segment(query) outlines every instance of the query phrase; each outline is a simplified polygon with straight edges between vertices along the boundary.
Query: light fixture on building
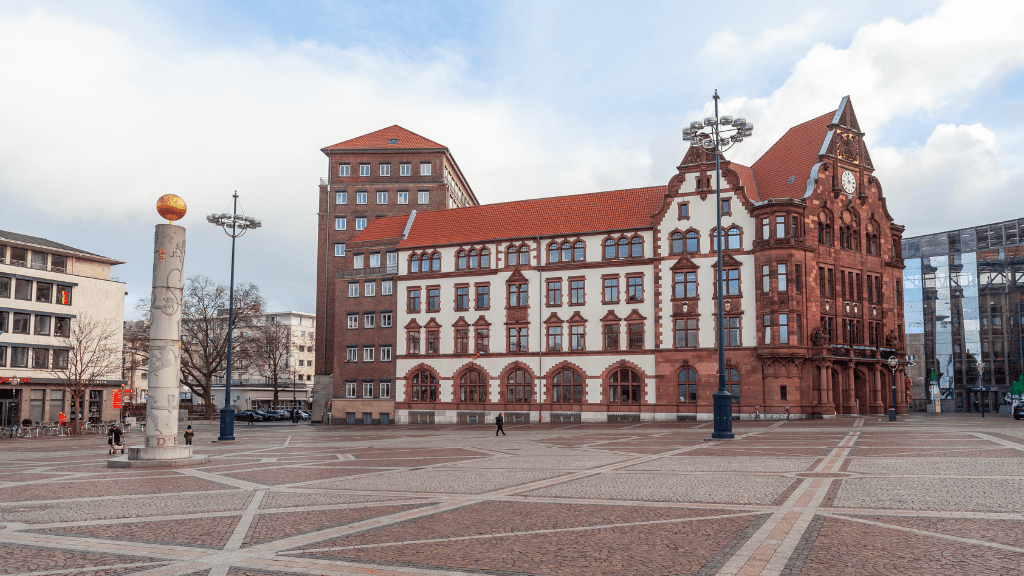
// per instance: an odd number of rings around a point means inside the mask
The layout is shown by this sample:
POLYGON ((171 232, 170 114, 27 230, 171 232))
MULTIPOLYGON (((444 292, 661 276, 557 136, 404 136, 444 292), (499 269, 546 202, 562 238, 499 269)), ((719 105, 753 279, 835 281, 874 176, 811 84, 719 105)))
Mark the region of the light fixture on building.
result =
POLYGON ((734 118, 729 115, 719 116, 718 107, 719 96, 716 89, 714 97, 715 116, 709 116, 700 121, 690 122, 688 128, 683 130, 683 140, 715 156, 716 171, 717 235, 717 265, 716 272, 718 276, 717 307, 717 342, 719 387, 717 392, 713 394, 714 428, 712 438, 721 439, 729 439, 734 437, 732 430, 732 395, 727 388, 724 361, 725 332, 723 302, 725 282, 722 270, 722 254, 723 246, 720 160, 723 153, 747 137, 752 136, 753 125, 747 122, 745 118, 734 118))

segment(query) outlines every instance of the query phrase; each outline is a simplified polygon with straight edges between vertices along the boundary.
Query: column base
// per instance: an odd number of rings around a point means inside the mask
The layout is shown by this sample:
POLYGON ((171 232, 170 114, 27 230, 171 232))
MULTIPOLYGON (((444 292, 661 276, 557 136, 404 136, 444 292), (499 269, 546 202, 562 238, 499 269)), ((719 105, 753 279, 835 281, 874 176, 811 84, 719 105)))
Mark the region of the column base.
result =
POLYGON ((140 446, 138 447, 129 447, 127 458, 132 461, 159 461, 188 459, 193 456, 193 446, 148 447, 140 446))
MULTIPOLYGON (((107 461, 107 468, 170 468, 187 467, 208 464, 210 460, 209 456, 203 455, 191 455, 191 447, 188 447, 189 456, 185 457, 170 459, 132 459, 130 455, 116 457, 107 461)), ((129 450, 142 450, 145 448, 129 448, 129 450)))

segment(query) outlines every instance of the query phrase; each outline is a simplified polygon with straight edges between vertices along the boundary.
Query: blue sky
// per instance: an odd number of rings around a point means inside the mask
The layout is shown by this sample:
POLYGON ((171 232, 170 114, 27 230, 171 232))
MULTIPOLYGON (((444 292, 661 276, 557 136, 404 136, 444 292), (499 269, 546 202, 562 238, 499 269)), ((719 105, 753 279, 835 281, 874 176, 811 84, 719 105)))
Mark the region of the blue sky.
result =
POLYGON ((820 3, 588 2, 103 2, 7 2, 0 9, 0 228, 42 236, 129 262, 114 271, 128 283, 129 303, 148 293, 154 201, 163 193, 178 193, 189 203, 187 271, 227 281, 228 239, 204 221, 205 214, 229 210, 231 191, 238 190, 245 210, 265 223, 239 243, 237 278, 259 283, 272 308, 313 311, 317 182, 327 169, 321 147, 396 123, 450 147, 481 201, 489 202, 667 183, 684 151, 679 129, 702 114, 717 87, 728 110, 755 123, 755 135, 731 154, 738 161, 751 163, 790 126, 834 109, 843 95, 851 95, 893 214, 910 236, 1022 216, 1017 199, 1024 182, 1020 149, 1024 112, 1024 2, 855 2, 823 8, 820 3))

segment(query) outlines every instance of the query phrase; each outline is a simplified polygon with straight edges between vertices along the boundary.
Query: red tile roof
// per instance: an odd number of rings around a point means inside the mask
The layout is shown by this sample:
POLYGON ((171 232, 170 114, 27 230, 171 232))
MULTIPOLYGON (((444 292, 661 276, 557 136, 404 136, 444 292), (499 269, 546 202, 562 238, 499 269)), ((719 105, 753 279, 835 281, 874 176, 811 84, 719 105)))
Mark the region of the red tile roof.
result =
MULTIPOLYGON (((496 240, 554 236, 567 236, 604 231, 637 229, 652 226, 651 216, 660 206, 667 191, 667 186, 650 187, 526 200, 418 213, 407 238, 400 243, 400 247, 411 247, 477 243, 496 240)), ((400 236, 408 219, 407 215, 374 219, 353 241, 380 240, 400 236)))
POLYGON ((805 192, 811 168, 817 163, 820 150, 828 132, 827 127, 835 116, 835 110, 791 128, 751 166, 757 182, 757 197, 751 195, 751 199, 758 201, 782 198, 802 198, 805 192))
POLYGON ((744 186, 747 198, 752 201, 757 201, 758 199, 757 185, 751 168, 735 162, 730 162, 729 166, 736 171, 740 178, 740 184, 744 186))
POLYGON ((389 127, 326 147, 321 150, 352 150, 375 149, 420 149, 424 148, 431 149, 442 149, 446 147, 396 125, 389 127), (389 140, 398 140, 393 144, 389 144, 389 140))

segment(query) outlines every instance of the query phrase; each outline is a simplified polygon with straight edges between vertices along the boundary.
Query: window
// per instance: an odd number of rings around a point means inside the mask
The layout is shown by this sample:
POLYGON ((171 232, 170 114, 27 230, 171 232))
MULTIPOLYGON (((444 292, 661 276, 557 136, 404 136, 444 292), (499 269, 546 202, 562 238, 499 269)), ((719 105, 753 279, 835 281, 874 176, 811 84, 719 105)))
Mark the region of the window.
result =
POLYGON ((485 248, 480 251, 480 268, 490 268, 489 258, 489 254, 490 254, 488 249, 485 248))
POLYGON ((345 243, 334 243, 334 255, 337 257, 345 257, 345 243))
POLYGON ((635 258, 641 258, 643 255, 643 238, 639 236, 635 236, 630 240, 630 244, 631 248, 630 257, 635 258))
POLYGON ((791 216, 790 220, 791 222, 790 232, 790 236, 795 239, 801 237, 800 230, 799 217, 795 216, 791 216))
POLYGON ((457 252, 456 263, 456 269, 465 269, 467 266, 467 252, 464 250, 460 250, 457 252))
POLYGON ((788 314, 780 313, 779 316, 779 342, 782 344, 789 344, 788 325, 788 314))
POLYGON ((689 217, 688 207, 688 203, 681 203, 679 206, 679 214, 678 219, 688 219, 689 217))
POLYGON ((376 199, 378 205, 386 205, 388 202, 388 193, 385 191, 378 191, 377 194, 377 201, 376 199))
POLYGON ((370 165, 367 163, 361 163, 359 166, 359 177, 366 177, 370 176, 370 165))
MULTIPOLYGON (((379 398, 391 398, 391 386, 392 384, 390 380, 381 380, 379 384, 379 398)), ((383 355, 383 349, 382 351, 382 357, 383 355)))
POLYGON ((423 205, 429 204, 429 191, 418 191, 418 204, 423 205))
POLYGON ((762 265, 761 269, 762 279, 762 292, 766 293, 770 292, 770 265, 762 265))
POLYGON ((487 379, 479 370, 469 370, 461 376, 459 395, 460 402, 487 402, 487 379))
POLYGON ((465 354, 469 352, 468 329, 459 328, 455 330, 455 354, 465 354))
POLYGON ((794 284, 796 293, 798 294, 802 293, 801 265, 798 263, 794 263, 794 284))
POLYGON ((574 261, 585 261, 585 247, 583 241, 578 241, 574 243, 573 250, 573 257, 574 261))
POLYGON ((614 259, 616 256, 616 243, 614 239, 607 239, 605 242, 605 251, 604 255, 605 259, 614 259))
POLYGON ((740 397, 740 389, 738 371, 732 368, 726 368, 726 381, 730 389, 732 397, 732 403, 735 404, 739 403, 740 397))
POLYGON ((53 295, 53 284, 41 282, 36 282, 36 302, 52 303, 53 295))
POLYGON ((764 336, 763 343, 766 345, 771 344, 771 315, 763 315, 764 336))
POLYGON ((670 252, 673 254, 681 254, 684 250, 684 235, 680 232, 673 232, 670 237, 670 252))
POLYGON ((741 248, 741 231, 737 228, 732 228, 727 230, 727 243, 728 249, 733 250, 737 250, 741 248))
POLYGON ((731 214, 731 199, 727 198, 723 198, 721 201, 721 206, 722 204, 721 211, 724 216, 725 215, 731 214))
POLYGON ((359 296, 359 282, 350 282, 348 286, 348 298, 354 298, 359 296))
POLYGON ((368 194, 366 191, 356 192, 357 204, 359 205, 363 205, 367 204, 368 200, 368 194))
POLYGON ((18 278, 15 281, 15 285, 14 298, 17 299, 30 301, 32 298, 32 281, 24 279, 18 278))
POLYGON ((440 310, 440 288, 428 288, 427 293, 427 312, 435 312, 440 310))
POLYGON ((514 370, 508 374, 506 381, 506 402, 528 403, 532 401, 532 378, 530 374, 523 370, 514 370))
POLYGON ((684 403, 693 403, 697 401, 697 386, 696 373, 693 369, 685 368, 678 372, 678 394, 679 402, 684 403))
POLYGON ((617 277, 613 278, 603 278, 604 288, 604 303, 618 303, 619 299, 619 281, 617 277))
POLYGON ((787 264, 777 264, 777 274, 778 292, 786 292, 788 289, 787 264))
POLYGON ((550 306, 560 306, 562 302, 562 284, 561 280, 553 280, 547 282, 547 304, 550 306))
POLYGON ((779 215, 775 217, 776 226, 775 227, 775 234, 777 238, 786 238, 786 217, 783 215, 779 215))
POLYGON ((489 285, 476 285, 476 310, 489 309, 489 285))
POLYGON ((338 177, 346 177, 350 176, 350 164, 339 164, 338 169, 338 177))
POLYGON ((343 231, 347 229, 347 218, 338 216, 340 217, 335 217, 335 230, 339 231, 343 231))
POLYGON ((456 301, 455 306, 456 310, 467 310, 469 306, 469 286, 460 286, 456 288, 456 301))
MULTIPOLYGON (((52 368, 57 369, 68 369, 69 350, 52 350, 52 368)), ((52 394, 57 391, 52 391, 51 394, 52 394)), ((51 398, 56 398, 55 396, 51 396, 51 398)))
POLYGON ((355 217, 355 229, 358 231, 365 230, 367 222, 367 217, 355 217))
POLYGON ((381 163, 379 166, 379 176, 391 176, 391 165, 388 163, 381 163))
POLYGON ((727 346, 741 346, 741 332, 740 325, 741 317, 730 317, 726 318, 725 317, 727 333, 727 346))
POLYGON ((358 314, 353 313, 347 315, 347 325, 348 329, 358 329, 358 314))
POLYGON ((364 266, 364 254, 354 254, 353 259, 353 269, 362 269, 364 266))
POLYGON ((631 276, 627 278, 627 301, 632 302, 639 302, 643 301, 643 276, 631 276))
POLYGON ((37 369, 45 369, 49 367, 49 350, 42 348, 34 348, 32 356, 33 356, 32 368, 37 369))
POLYGON ((421 162, 420 165, 420 176, 427 176, 431 175, 431 171, 432 165, 428 162, 421 162))
POLYGON ((489 329, 485 328, 477 328, 475 331, 476 334, 475 339, 475 352, 479 354, 484 354, 489 352, 489 329))
POLYGON ((570 305, 581 305, 585 304, 585 281, 581 279, 579 280, 570 280, 570 305))
POLYGON ((471 249, 468 254, 469 255, 468 262, 468 267, 474 269, 479 267, 479 252, 475 249, 471 249))
POLYGON ((358 358, 357 359, 358 354, 358 350, 356 346, 347 346, 346 351, 346 362, 356 362, 358 358))
POLYGON ((407 335, 407 349, 409 354, 420 354, 420 334, 418 330, 414 331, 409 331, 407 335))
POLYGON ((410 289, 408 292, 408 312, 420 312, 420 289, 410 289))
POLYGON ((441 351, 439 350, 440 338, 440 332, 436 330, 427 330, 427 341, 426 354, 437 354, 441 351))
POLYGON ((0 333, 7 332, 9 331, 9 319, 10 313, 6 311, 0 310, 0 333))
POLYGON ((362 398, 373 398, 373 381, 364 381, 363 383, 362 398))
POLYGON ((369 268, 380 268, 381 264, 381 260, 380 256, 381 256, 379 252, 373 252, 375 253, 370 253, 369 258, 369 268))
POLYGON ((30 334, 31 315, 23 313, 13 313, 12 333, 17 334, 23 334, 27 335, 30 334))
POLYGON ((562 350, 562 326, 547 326, 547 348, 549 352, 557 352, 562 350))
POLYGON ((524 307, 528 306, 528 284, 524 283, 517 284, 508 284, 508 307, 524 307))
POLYGON ((699 236, 698 232, 692 230, 686 233, 686 253, 699 253, 699 236))
POLYGON ((586 349, 585 344, 585 325, 574 325, 570 327, 570 350, 575 351, 582 351, 586 349))
POLYGON ((901 285, 901 281, 896 279, 895 284, 896 286, 895 290, 896 302, 898 306, 903 306, 903 295, 901 285))
POLYGON ((439 272, 441 269, 441 257, 439 253, 434 253, 431 257, 431 271, 435 272, 439 272))
POLYGON ((397 204, 403 205, 409 203, 409 195, 408 191, 397 191, 397 204))
POLYGON ((628 345, 629 349, 638 350, 644 349, 644 327, 642 323, 631 323, 627 325, 628 335, 628 345))
POLYGON ((25 347, 11 347, 11 357, 10 366, 13 367, 28 368, 28 353, 29 349, 25 347))
POLYGON ((556 372, 552 378, 551 397, 551 401, 557 403, 561 402, 566 403, 583 403, 583 378, 576 370, 567 369, 556 372))
POLYGON ((698 320, 695 318, 689 318, 685 319, 675 319, 675 339, 677 348, 696 348, 698 345, 698 320))
MULTIPOLYGON (((608 323, 603 325, 603 342, 605 350, 619 350, 619 323, 608 323)), ((575 330, 578 326, 573 326, 574 333, 573 336, 573 343, 575 346, 575 330)), ((579 326, 581 339, 582 339, 583 326, 579 326)))
POLYGON ((376 317, 375 313, 364 313, 364 328, 375 328, 375 321, 376 317))
POLYGON ((436 402, 438 395, 437 377, 427 369, 414 374, 412 379, 411 392, 411 401, 416 402, 436 402))
POLYGON ((400 163, 400 176, 411 176, 411 163, 400 163))
POLYGON ((371 297, 376 295, 376 282, 372 281, 366 281, 364 284, 364 296, 371 297))
POLYGON ((761 223, 761 240, 768 240, 770 236, 770 226, 768 217, 764 217, 760 219, 761 223))
POLYGON ((11 278, 5 277, 0 276, 0 297, 9 298, 11 294, 11 278))
MULTIPOLYGON (((62 317, 56 317, 54 323, 54 337, 67 337, 70 332, 70 318, 62 317)), ((6 322, 0 323, 0 328, 3 328, 3 326, 6 322)))
POLYGON ((629 243, 628 239, 624 238, 620 238, 618 241, 618 258, 623 259, 629 257, 629 243))
POLYGON ((4 367, 7 365, 6 363, 7 347, 5 346, 0 346, 0 367, 4 367))
POLYGON ((792 330, 794 334, 794 343, 798 345, 802 344, 802 314, 795 314, 795 321, 792 330))
POLYGON ((528 327, 514 327, 508 329, 508 352, 528 352, 528 327))
POLYGON ((634 371, 627 368, 623 368, 612 372, 609 377, 609 401, 613 403, 641 403, 642 382, 639 375, 634 371))
POLYGON ((724 296, 740 296, 739 269, 726 269, 725 272, 724 284, 725 288, 724 292, 724 296))
POLYGON ((393 317, 391 312, 382 312, 380 316, 380 326, 383 328, 387 328, 392 326, 393 317))
POLYGON ((348 192, 336 192, 336 204, 340 205, 347 204, 348 200, 348 192))
POLYGON ((697 297, 697 276, 696 272, 676 272, 674 275, 674 290, 675 298, 693 298, 697 297))

